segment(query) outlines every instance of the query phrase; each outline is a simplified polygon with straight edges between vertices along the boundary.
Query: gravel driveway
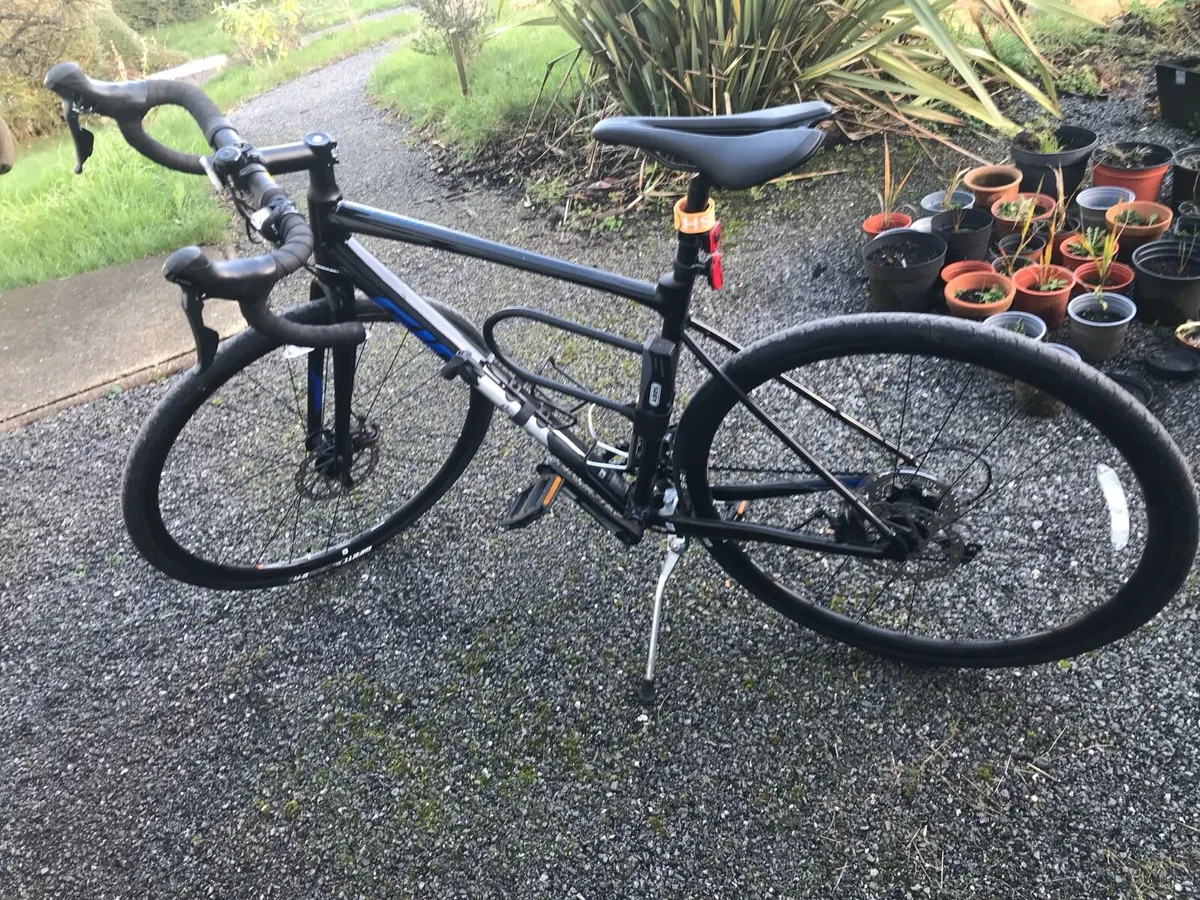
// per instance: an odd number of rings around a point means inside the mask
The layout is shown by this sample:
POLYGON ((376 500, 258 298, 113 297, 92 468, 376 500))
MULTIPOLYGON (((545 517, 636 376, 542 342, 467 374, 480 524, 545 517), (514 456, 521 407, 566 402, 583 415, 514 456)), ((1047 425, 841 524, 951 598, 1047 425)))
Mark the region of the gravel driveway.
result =
MULTIPOLYGON (((81 407, 0 438, 0 464, 9 475, 0 503, 3 563, 0 639, 0 896, 49 898, 220 897, 823 897, 1136 898, 1200 896, 1200 612, 1195 581, 1155 621, 1119 644, 1067 664, 997 672, 938 672, 884 662, 805 633, 734 588, 698 549, 685 558, 672 584, 658 708, 649 719, 635 702, 660 551, 653 541, 627 552, 565 504, 532 529, 506 534, 496 527, 507 498, 529 478, 538 458, 520 435, 500 421, 458 487, 417 527, 365 561, 308 584, 254 594, 216 594, 166 581, 137 558, 120 525, 120 467, 139 422, 167 388, 158 384, 81 407)), ((254 143, 284 141, 321 127, 340 140, 347 196, 646 278, 660 271, 669 249, 660 224, 636 224, 602 237, 550 232, 510 196, 481 191, 450 201, 402 130, 365 104, 360 88, 382 49, 343 62, 258 98, 233 117, 254 143)), ((824 160, 852 174, 801 185, 771 203, 727 203, 729 290, 700 298, 701 315, 752 338, 789 323, 864 307, 854 228, 871 201, 868 151, 851 148, 824 160)), ((385 254, 414 284, 475 318, 511 303, 530 303, 642 335, 650 320, 584 291, 400 246, 385 254)), ((1163 391, 1156 411, 1193 459, 1199 430, 1194 386, 1163 391)), ((1139 103, 1108 102, 1081 111, 1092 121, 1146 124, 1139 103)), ((1162 339, 1139 326, 1135 346, 1162 339)))

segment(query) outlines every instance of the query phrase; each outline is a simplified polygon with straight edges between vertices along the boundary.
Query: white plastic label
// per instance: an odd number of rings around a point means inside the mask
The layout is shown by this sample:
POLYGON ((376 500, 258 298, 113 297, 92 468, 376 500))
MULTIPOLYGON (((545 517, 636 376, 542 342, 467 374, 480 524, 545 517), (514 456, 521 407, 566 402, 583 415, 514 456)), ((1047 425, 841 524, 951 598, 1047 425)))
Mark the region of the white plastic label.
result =
POLYGON ((1126 495, 1116 471, 1105 464, 1097 464, 1097 478, 1110 513, 1111 538, 1114 550, 1123 550, 1128 543, 1130 534, 1130 519, 1126 495))
POLYGON ((1175 81, 1176 85, 1182 86, 1186 84, 1186 70, 1182 69, 1177 69, 1175 73, 1175 81))

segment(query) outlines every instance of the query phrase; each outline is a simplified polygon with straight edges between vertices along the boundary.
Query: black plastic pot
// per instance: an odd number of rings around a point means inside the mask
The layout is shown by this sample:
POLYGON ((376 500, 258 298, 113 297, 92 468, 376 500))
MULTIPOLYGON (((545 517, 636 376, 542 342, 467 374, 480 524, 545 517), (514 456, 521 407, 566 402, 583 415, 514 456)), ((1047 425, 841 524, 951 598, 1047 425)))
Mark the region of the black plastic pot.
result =
MULTIPOLYGON (((1018 250, 1021 249, 1022 236, 1018 234, 1002 237, 996 245, 1000 256, 1005 257, 1016 255, 1018 250)), ((1025 238, 1025 246, 1020 255, 1026 258, 1032 259, 1046 247, 1046 238, 1042 235, 1034 233, 1025 238)))
POLYGON ((1174 232, 1178 237, 1190 239, 1200 237, 1200 216, 1180 216, 1175 221, 1174 232))
POLYGON ((1185 128, 1191 126, 1200 113, 1200 56, 1192 56, 1164 60, 1156 65, 1157 86, 1162 118, 1177 127, 1185 128))
POLYGON ((1068 198, 1076 191, 1086 175, 1089 160, 1098 143, 1098 138, 1095 132, 1083 127, 1066 125, 1056 129, 1056 135, 1064 151, 1052 154, 1040 153, 1023 145, 1023 140, 1029 132, 1022 132, 1013 139, 1010 149, 1014 164, 1022 173, 1021 191, 1047 194, 1053 196, 1057 195, 1056 169, 1062 169, 1063 195, 1068 198))
POLYGON ((947 245, 941 237, 933 234, 904 229, 878 236, 864 246, 862 252, 870 287, 870 309, 878 311, 928 312, 936 303, 934 288, 945 262, 947 245), (927 257, 919 262, 904 265, 873 261, 881 251, 901 251, 911 247, 915 255, 927 257))
POLYGON ((1178 211, 1181 204, 1188 201, 1200 201, 1200 165, 1192 166, 1181 165, 1183 160, 1193 156, 1200 157, 1200 146, 1190 146, 1179 151, 1173 157, 1173 169, 1172 206, 1178 211))
POLYGON ((946 264, 966 260, 986 260, 992 235, 994 219, 990 212, 983 209, 971 208, 958 211, 943 212, 933 217, 931 225, 932 233, 942 238, 947 244, 946 264), (960 230, 954 231, 956 220, 960 230))
POLYGON ((1133 254, 1133 264, 1136 274, 1138 317, 1171 326, 1200 318, 1200 273, 1193 275, 1176 275, 1148 270, 1145 264, 1153 260, 1169 260, 1176 264, 1184 254, 1190 253, 1200 262, 1200 248, 1193 248, 1191 242, 1172 240, 1157 240, 1139 247, 1133 254))

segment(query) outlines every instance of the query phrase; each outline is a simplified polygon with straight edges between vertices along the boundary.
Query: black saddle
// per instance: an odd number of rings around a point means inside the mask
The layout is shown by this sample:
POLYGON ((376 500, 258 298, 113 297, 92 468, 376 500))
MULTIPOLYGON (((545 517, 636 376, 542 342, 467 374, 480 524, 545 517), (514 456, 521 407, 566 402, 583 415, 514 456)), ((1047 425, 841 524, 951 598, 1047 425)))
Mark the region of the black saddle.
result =
POLYGON ((680 161, 707 178, 715 188, 746 189, 797 169, 815 153, 823 141, 824 134, 811 126, 833 117, 834 109, 824 102, 813 101, 740 114, 690 117, 613 117, 600 122, 593 128, 592 135, 598 142, 638 147, 658 156, 680 161))

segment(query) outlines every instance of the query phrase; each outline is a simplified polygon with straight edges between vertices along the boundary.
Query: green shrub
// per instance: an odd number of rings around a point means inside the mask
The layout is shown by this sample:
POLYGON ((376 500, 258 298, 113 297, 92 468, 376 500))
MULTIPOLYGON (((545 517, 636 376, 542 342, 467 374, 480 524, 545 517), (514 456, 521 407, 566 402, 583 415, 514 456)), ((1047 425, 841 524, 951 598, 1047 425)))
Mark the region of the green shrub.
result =
MULTIPOLYGON (((875 111, 872 100, 906 115, 947 121, 946 107, 1011 133, 1018 127, 1000 111, 983 79, 1019 87, 1052 113, 1059 114, 1052 76, 1011 6, 971 0, 835 0, 819 3, 812 0, 550 0, 560 24, 592 56, 599 77, 628 113, 651 115, 687 115, 742 111, 816 95, 826 97, 839 107, 875 111), (988 48, 962 46, 971 28, 1007 30, 1035 54, 1042 87, 999 64, 988 48)), ((1028 0, 1027 6, 1052 14, 1083 17, 1058 0, 1028 0)))
POLYGON ((299 46, 301 42, 300 26, 302 11, 298 0, 234 0, 221 3, 217 8, 220 30, 236 42, 239 54, 256 66, 273 58, 277 61, 289 50, 299 46))
POLYGON ((123 20, 138 31, 143 31, 176 22, 191 21, 203 17, 212 11, 213 0, 113 0, 113 9, 123 20))
POLYGON ((492 20, 492 4, 487 0, 417 0, 417 5, 422 17, 423 25, 422 31, 415 40, 414 46, 418 51, 432 55, 451 52, 451 30, 456 32, 462 53, 468 58, 474 56, 483 42, 485 30, 492 20))

